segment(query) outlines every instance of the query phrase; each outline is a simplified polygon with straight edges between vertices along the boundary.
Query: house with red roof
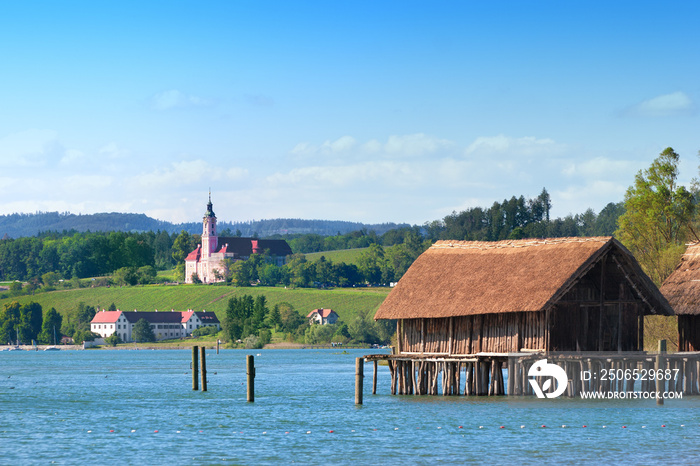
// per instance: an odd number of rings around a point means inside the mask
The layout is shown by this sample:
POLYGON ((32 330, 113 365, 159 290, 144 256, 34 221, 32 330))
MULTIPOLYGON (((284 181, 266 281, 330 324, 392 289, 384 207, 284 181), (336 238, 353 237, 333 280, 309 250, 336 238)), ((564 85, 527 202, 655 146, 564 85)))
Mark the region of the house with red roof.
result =
POLYGON ((308 314, 307 318, 310 324, 318 324, 322 325, 331 324, 335 324, 339 317, 337 313, 331 309, 315 309, 308 314))
POLYGON ((203 230, 201 238, 202 242, 185 258, 185 283, 193 283, 197 277, 202 283, 211 283, 224 281, 226 273, 226 260, 233 262, 247 259, 253 254, 266 254, 275 263, 279 266, 284 265, 287 256, 292 255, 292 251, 286 240, 275 240, 240 237, 219 237, 216 230, 217 220, 213 210, 210 193, 206 211, 203 220, 203 230))
POLYGON ((214 326, 220 329, 220 323, 214 312, 201 311, 197 312, 190 310, 183 312, 177 312, 173 310, 169 312, 143 312, 135 310, 131 312, 115 311, 107 311, 103 310, 95 315, 91 322, 91 331, 104 338, 116 334, 125 342, 131 342, 133 326, 142 318, 149 323, 157 340, 180 338, 190 336, 194 330, 204 327, 214 326))

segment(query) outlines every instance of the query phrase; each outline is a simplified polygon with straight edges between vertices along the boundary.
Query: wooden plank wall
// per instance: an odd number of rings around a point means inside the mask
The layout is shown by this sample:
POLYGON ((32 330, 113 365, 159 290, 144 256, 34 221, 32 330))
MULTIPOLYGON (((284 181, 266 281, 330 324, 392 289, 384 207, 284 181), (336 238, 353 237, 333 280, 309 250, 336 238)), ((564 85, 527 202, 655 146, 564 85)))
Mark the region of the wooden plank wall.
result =
POLYGON ((516 352, 523 348, 528 349, 545 349, 546 339, 545 312, 518 312, 455 317, 449 318, 407 319, 403 321, 402 351, 412 353, 471 354, 482 352, 516 352), (425 344, 421 343, 421 327, 425 325, 425 344), (452 343, 450 347, 450 328, 452 343))

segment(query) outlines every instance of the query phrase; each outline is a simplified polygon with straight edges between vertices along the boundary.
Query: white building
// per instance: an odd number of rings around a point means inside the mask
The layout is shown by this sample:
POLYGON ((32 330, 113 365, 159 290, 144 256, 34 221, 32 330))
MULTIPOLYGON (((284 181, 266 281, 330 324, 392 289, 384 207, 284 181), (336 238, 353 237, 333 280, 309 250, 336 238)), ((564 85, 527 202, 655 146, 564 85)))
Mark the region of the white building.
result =
POLYGON ((331 309, 315 309, 308 314, 307 318, 310 324, 314 324, 314 323, 322 325, 331 324, 335 324, 339 317, 336 312, 331 309))
POLYGON ((172 311, 168 312, 144 312, 134 311, 130 312, 102 310, 95 315, 91 322, 91 331, 104 338, 116 334, 125 342, 131 342, 133 326, 142 318, 149 323, 157 340, 180 338, 190 336, 194 330, 204 327, 213 326, 220 330, 220 323, 214 312, 197 312, 190 310, 183 312, 172 311))

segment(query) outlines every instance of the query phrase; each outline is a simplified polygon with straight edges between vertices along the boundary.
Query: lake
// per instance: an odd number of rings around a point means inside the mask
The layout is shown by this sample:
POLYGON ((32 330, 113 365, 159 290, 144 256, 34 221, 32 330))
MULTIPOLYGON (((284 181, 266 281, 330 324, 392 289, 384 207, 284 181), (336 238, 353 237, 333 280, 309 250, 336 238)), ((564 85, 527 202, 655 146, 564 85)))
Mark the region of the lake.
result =
POLYGON ((598 463, 602 459, 615 463, 697 463, 700 458, 700 397, 688 397, 656 406, 654 400, 597 400, 490 397, 390 396, 388 367, 380 366, 377 395, 371 395, 372 365, 365 365, 364 406, 354 405, 355 358, 377 351, 368 350, 303 350, 207 351, 208 392, 191 390, 190 350, 98 350, 42 352, 0 352, 0 464, 110 464, 432 464, 436 462, 474 463, 598 463), (255 403, 246 402, 246 354, 256 354, 255 403))

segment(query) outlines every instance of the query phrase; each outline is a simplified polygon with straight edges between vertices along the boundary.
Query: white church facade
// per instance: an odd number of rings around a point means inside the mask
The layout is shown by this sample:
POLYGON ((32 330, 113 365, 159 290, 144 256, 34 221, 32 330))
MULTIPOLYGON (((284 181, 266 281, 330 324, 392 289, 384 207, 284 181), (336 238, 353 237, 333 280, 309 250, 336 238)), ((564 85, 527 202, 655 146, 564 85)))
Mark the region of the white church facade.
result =
POLYGON ((185 259, 185 283, 193 283, 197 277, 202 283, 211 283, 224 281, 226 273, 226 258, 232 262, 248 259, 252 254, 267 254, 279 266, 284 265, 287 256, 292 254, 292 250, 285 240, 267 240, 254 238, 234 237, 219 237, 217 233, 217 219, 214 213, 210 195, 203 221, 203 228, 201 242, 185 259))

